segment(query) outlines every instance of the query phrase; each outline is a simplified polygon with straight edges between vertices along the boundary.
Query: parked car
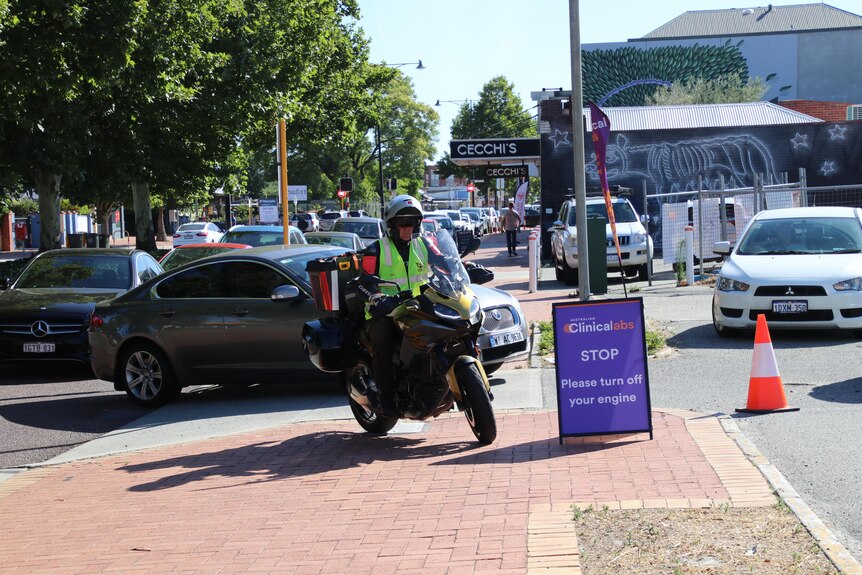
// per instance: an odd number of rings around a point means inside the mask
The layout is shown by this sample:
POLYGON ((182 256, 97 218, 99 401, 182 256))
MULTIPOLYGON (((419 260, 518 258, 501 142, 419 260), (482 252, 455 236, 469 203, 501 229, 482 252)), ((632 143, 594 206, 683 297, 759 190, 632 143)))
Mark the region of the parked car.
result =
POLYGON ((326 211, 322 213, 318 213, 320 221, 319 231, 330 231, 332 230, 336 220, 341 218, 348 217, 348 212, 343 210, 339 210, 337 211, 326 211))
POLYGON ((463 207, 458 210, 463 214, 466 214, 470 219, 472 221, 475 233, 480 236, 489 231, 485 214, 481 208, 475 207, 463 207))
MULTIPOLYGON (((646 220, 646 216, 639 216, 633 206, 624 196, 614 196, 612 201, 621 253, 624 273, 628 276, 637 276, 640 281, 648 280, 648 260, 652 260, 653 252, 652 239, 648 237, 643 224, 646 220)), ((578 282, 578 253, 576 227, 576 208, 574 198, 568 198, 561 206, 558 218, 553 224, 551 239, 551 249, 556 278, 571 285, 578 282)), ((606 223, 606 253, 608 270, 619 270, 619 259, 613 241, 610 223, 606 223)), ((588 217, 598 216, 608 220, 608 214, 604 197, 587 197, 585 204, 588 217)))
POLYGON ((354 218, 349 217, 337 219, 333 227, 333 231, 351 232, 357 234, 360 238, 365 248, 375 241, 386 236, 385 224, 382 219, 372 217, 354 218))
POLYGON ((463 214, 458 210, 445 210, 444 213, 452 220, 456 230, 464 230, 469 231, 475 235, 474 228, 472 221, 464 214, 463 214))
POLYGON ((3 280, 0 286, 0 360, 69 360, 89 363, 88 325, 96 302, 117 296, 162 273, 162 267, 149 253, 131 248, 115 248, 107 249, 74 248, 49 250, 35 256, 14 281, 3 280))
POLYGON ((449 216, 444 213, 436 212, 426 212, 424 216, 427 219, 433 219, 437 220, 442 229, 446 230, 449 233, 453 240, 455 240, 455 225, 449 216))
POLYGON ((217 243, 211 243, 189 244, 176 247, 165 254, 159 261, 160 265, 166 271, 203 257, 236 249, 245 249, 253 247, 247 244, 227 243, 215 242, 217 243))
POLYGON ((92 348, 91 365, 97 378, 113 382, 115 390, 125 392, 134 403, 156 407, 174 399, 184 387, 195 384, 227 384, 280 383, 318 372, 305 356, 300 339, 302 324, 318 316, 305 269, 308 260, 343 254, 346 249, 330 246, 300 244, 285 246, 280 244, 218 254, 170 271, 120 297, 96 305, 88 337, 92 348))
POLYGON ((174 247, 187 244, 196 243, 213 243, 219 241, 223 233, 215 223, 209 222, 193 222, 180 225, 177 229, 172 238, 174 247))
POLYGON ((481 209, 485 215, 487 222, 487 229, 488 233, 492 233, 500 231, 500 216, 498 211, 493 207, 483 207, 481 209))
POLYGON ((421 232, 424 234, 435 234, 438 230, 442 229, 438 220, 430 218, 423 218, 421 221, 421 232))
POLYGON ((307 213, 294 213, 290 219, 290 223, 299 229, 304 232, 315 232, 320 231, 320 220, 317 214, 313 212, 309 212, 307 213))
POLYGON ((838 207, 805 207, 761 211, 752 218, 732 252, 730 241, 716 242, 713 252, 729 257, 722 265, 715 284, 712 305, 713 325, 719 336, 725 337, 756 328, 757 315, 764 314, 771 329, 847 329, 862 335, 862 212, 860 208, 838 207))
POLYGON ((353 251, 358 251, 364 248, 361 238, 357 234, 350 232, 330 231, 328 232, 309 232, 305 234, 307 243, 312 244, 333 245, 347 248, 353 251))
POLYGON ((539 209, 534 207, 525 207, 524 226, 529 227, 534 227, 540 225, 541 217, 539 209))
MULTIPOLYGON (((241 243, 251 245, 255 247, 269 245, 283 245, 284 241, 284 230, 283 226, 277 225, 238 225, 230 228, 230 230, 223 235, 220 241, 223 243, 241 243)), ((288 238, 291 245, 296 244, 303 244, 307 243, 301 230, 293 226, 289 226, 288 231, 288 238)))
POLYGON ((482 364, 487 374, 495 373, 506 361, 525 359, 528 355, 528 327, 517 299, 506 291, 473 283, 471 287, 479 301, 485 317, 477 341, 481 354, 482 364))

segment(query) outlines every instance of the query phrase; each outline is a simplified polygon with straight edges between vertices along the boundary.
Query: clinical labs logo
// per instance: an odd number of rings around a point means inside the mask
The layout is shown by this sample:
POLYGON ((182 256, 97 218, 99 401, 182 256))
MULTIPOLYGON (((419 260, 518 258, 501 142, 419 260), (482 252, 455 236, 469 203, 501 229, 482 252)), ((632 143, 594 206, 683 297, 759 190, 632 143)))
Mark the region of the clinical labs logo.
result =
POLYGON ((567 334, 586 334, 604 332, 613 332, 631 330, 635 329, 635 323, 630 321, 622 320, 609 320, 599 321, 594 318, 582 318, 563 324, 562 331, 567 334))

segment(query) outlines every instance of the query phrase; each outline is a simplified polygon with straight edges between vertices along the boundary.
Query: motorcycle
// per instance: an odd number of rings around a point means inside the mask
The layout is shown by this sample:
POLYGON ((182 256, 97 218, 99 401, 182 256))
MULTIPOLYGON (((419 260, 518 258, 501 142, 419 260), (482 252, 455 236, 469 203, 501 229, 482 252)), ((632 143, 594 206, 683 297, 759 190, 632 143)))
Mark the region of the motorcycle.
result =
POLYGON ((332 309, 331 301, 338 301, 337 310, 305 324, 302 333, 304 350, 314 365, 323 372, 341 373, 352 413, 361 427, 372 434, 385 434, 395 426, 399 419, 428 420, 456 408, 464 413, 472 431, 481 444, 490 444, 496 439, 497 429, 489 381, 481 362, 476 341, 483 319, 483 313, 470 287, 471 275, 480 282, 486 279, 490 271, 474 264, 468 273, 448 232, 441 230, 426 236, 433 249, 429 249, 428 281, 416 297, 409 291, 398 294, 398 306, 389 314, 401 336, 396 342, 394 355, 397 417, 387 417, 380 413, 369 339, 364 326, 364 298, 360 296, 358 280, 343 272, 359 272, 355 255, 351 266, 343 257, 331 267, 341 269, 340 279, 331 280, 341 285, 334 289, 314 287, 317 275, 312 269, 326 269, 326 265, 308 266, 316 299, 326 299, 325 309, 332 309))

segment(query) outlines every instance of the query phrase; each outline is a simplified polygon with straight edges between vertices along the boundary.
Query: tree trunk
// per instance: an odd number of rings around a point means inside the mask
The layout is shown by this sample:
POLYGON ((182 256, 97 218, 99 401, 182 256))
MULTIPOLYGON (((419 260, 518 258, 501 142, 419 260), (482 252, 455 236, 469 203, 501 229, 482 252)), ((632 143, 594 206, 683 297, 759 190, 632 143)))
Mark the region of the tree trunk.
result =
POLYGON ((40 244, 39 251, 42 252, 47 250, 60 248, 60 223, 59 219, 60 207, 60 186, 62 175, 54 173, 46 173, 38 169, 33 171, 39 197, 40 228, 40 244))
POLYGON ((149 187, 147 182, 134 182, 132 185, 133 205, 135 212, 135 222, 136 248, 151 252, 157 249, 152 219, 149 187))
POLYGON ((157 241, 166 241, 166 232, 164 222, 164 206, 159 206, 157 209, 157 215, 158 219, 156 227, 157 241))

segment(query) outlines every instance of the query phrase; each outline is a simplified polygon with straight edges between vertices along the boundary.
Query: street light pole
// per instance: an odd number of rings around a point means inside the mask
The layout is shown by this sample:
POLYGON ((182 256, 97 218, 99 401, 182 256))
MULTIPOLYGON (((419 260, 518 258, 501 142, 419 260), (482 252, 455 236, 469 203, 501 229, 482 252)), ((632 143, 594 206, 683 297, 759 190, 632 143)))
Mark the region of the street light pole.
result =
POLYGON ((378 118, 376 125, 376 141, 378 161, 380 184, 379 192, 380 206, 380 216, 381 220, 384 216, 385 203, 384 182, 381 141, 380 136, 381 129, 379 120, 378 118))

